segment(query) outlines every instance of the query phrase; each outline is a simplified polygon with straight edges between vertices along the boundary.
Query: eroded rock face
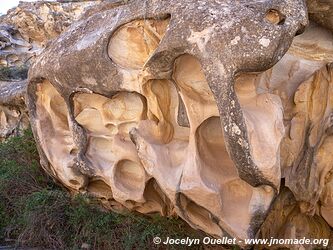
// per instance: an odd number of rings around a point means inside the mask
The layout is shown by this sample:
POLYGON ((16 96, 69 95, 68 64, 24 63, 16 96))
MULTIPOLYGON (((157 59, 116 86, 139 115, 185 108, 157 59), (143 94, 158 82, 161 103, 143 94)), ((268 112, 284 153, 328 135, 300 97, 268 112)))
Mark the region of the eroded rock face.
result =
POLYGON ((77 20, 82 13, 86 8, 99 3, 100 1, 90 0, 92 1, 57 1, 52 1, 22 2, 16 7, 8 11, 7 15, 0 17, 0 66, 18 66, 29 63, 34 60, 35 56, 39 54, 45 47, 49 40, 53 39, 59 36, 62 32, 68 28, 73 21, 77 20))
MULTIPOLYGON (((264 238, 280 238, 289 239, 306 237, 311 238, 330 238, 332 225, 330 219, 332 215, 330 201, 331 194, 330 187, 330 178, 333 165, 330 142, 332 85, 332 71, 333 37, 331 32, 315 24, 311 23, 302 35, 295 38, 287 54, 271 69, 262 73, 243 76, 247 79, 252 79, 257 93, 268 92, 277 96, 281 99, 284 115, 285 134, 280 145, 280 158, 281 176, 285 181, 283 189, 274 203, 267 218, 260 231, 260 236, 264 238)), ((303 246, 311 250, 313 246, 303 246)), ((286 247, 298 247, 290 245, 286 247)))
POLYGON ((307 0, 308 11, 309 13, 309 17, 319 24, 327 28, 328 29, 333 30, 333 2, 329 0, 307 0))
MULTIPOLYGON (((273 205, 270 212, 261 228, 259 237, 266 239, 271 239, 272 236, 275 239, 301 239, 305 237, 307 239, 325 239, 327 240, 331 238, 331 229, 325 220, 318 214, 313 215, 305 214, 302 212, 292 192, 287 188, 283 188, 273 205)), ((302 244, 294 245, 296 244, 275 244, 268 249, 279 249, 283 248, 292 249, 313 249, 317 248, 321 249, 324 245, 320 244, 311 246, 307 245, 302 246, 302 244)), ((267 249, 267 246, 258 246, 257 249, 267 249)))
MULTIPOLYGON (((296 226, 304 225, 303 220, 311 217, 309 229, 316 227, 319 236, 326 236, 332 222, 331 181, 330 173, 333 160, 330 153, 332 128, 331 101, 331 63, 333 56, 332 33, 312 23, 303 35, 293 39, 307 24, 307 13, 304 1, 221 1, 197 2, 185 1, 130 1, 127 5, 104 3, 89 11, 66 32, 50 45, 38 59, 29 72, 28 105, 32 127, 37 140, 43 168, 73 191, 90 193, 99 197, 106 207, 118 211, 131 210, 149 214, 158 212, 167 216, 178 214, 193 227, 218 237, 229 235, 239 239, 254 238, 274 201, 274 208, 261 230, 261 235, 275 237, 283 226, 279 224, 274 232, 267 230, 277 214, 276 209, 283 212, 285 201, 289 199, 297 216, 296 226), (281 186, 281 178, 285 179, 285 189, 275 201, 281 186)), ((299 237, 298 233, 289 237, 299 237)))
POLYGON ((29 126, 27 110, 24 100, 26 92, 26 81, 17 81, 17 78, 21 78, 19 74, 33 62, 35 58, 46 46, 49 41, 57 37, 70 26, 70 24, 79 18, 83 11, 89 7, 100 3, 100 1, 90 0, 92 1, 52 1, 22 2, 16 7, 8 11, 7 15, 0 16, 0 69, 2 72, 10 70, 14 72, 4 79, 0 79, 0 142, 12 135, 17 135, 29 126))
POLYGON ((11 136, 19 135, 21 132, 29 127, 29 120, 27 110, 25 103, 25 98, 27 81, 7 82, 0 81, 0 143, 11 136))

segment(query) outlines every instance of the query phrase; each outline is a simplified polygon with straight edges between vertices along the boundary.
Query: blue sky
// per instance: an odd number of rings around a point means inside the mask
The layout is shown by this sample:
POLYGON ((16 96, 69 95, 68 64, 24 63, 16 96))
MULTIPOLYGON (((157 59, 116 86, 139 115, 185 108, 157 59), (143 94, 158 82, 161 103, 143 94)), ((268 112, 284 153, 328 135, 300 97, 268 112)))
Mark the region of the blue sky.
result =
MULTIPOLYGON (((13 7, 17 6, 19 4, 20 0, 0 0, 0 14, 6 14, 7 10, 8 10, 13 7)), ((28 1, 29 2, 35 1, 37 0, 22 0, 26 2, 28 1)))

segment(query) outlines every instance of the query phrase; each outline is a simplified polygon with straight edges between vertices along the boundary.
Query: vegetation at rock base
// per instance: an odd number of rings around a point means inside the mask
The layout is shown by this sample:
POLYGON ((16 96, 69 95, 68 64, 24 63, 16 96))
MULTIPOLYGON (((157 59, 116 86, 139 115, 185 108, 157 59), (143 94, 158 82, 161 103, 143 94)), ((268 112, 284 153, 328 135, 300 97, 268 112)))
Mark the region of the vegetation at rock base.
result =
POLYGON ((119 214, 103 210, 96 199, 83 195, 70 196, 67 191, 56 185, 44 172, 39 165, 39 159, 31 131, 26 131, 23 136, 11 138, 4 143, 0 144, 0 245, 6 245, 30 247, 36 247, 43 249, 79 249, 86 247, 92 249, 150 249, 157 248, 153 242, 153 237, 158 236, 165 240, 168 236, 172 238, 182 238, 189 237, 194 238, 203 237, 202 234, 191 229, 182 220, 174 218, 164 218, 156 215, 151 217, 135 214, 119 214))
POLYGON ((21 65, 23 66, 17 66, 7 67, 1 66, 0 69, 0 81, 8 81, 19 80, 23 80, 27 78, 28 74, 29 67, 25 65, 21 65))

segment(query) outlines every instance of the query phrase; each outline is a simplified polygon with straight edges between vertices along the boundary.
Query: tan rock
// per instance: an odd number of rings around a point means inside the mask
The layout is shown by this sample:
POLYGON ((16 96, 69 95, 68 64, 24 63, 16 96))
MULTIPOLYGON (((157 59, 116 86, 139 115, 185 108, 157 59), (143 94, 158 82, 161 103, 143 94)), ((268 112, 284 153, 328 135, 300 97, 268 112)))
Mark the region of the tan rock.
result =
POLYGON ((14 71, 8 79, 1 79, 0 86, 0 142, 10 136, 19 134, 29 126, 27 110, 24 102, 25 96, 26 82, 19 82, 17 78, 23 78, 17 72, 26 68, 32 63, 37 55, 45 48, 49 41, 57 37, 70 26, 70 24, 77 20, 85 9, 99 3, 99 0, 93 0, 89 1, 50 1, 22 2, 16 7, 8 11, 7 14, 0 17, 0 68, 14 71))
MULTIPOLYGON (((52 42, 38 58, 30 71, 27 97, 31 123, 45 170, 69 189, 76 192, 87 192, 98 197, 107 208, 119 211, 131 210, 149 214, 157 212, 166 216, 179 215, 193 227, 217 237, 229 235, 238 239, 252 238, 258 235, 265 237, 328 237, 333 224, 332 173, 332 74, 333 44, 332 33, 312 22, 303 35, 294 38, 307 24, 306 11, 303 1, 282 0, 271 6, 272 1, 223 1, 224 6, 216 1, 148 1, 144 4, 135 0, 128 3, 106 2, 91 9, 56 40, 52 42)), ((37 15, 18 10, 10 17, 22 26, 18 41, 31 39, 34 47, 42 48, 47 40, 66 30, 48 15, 53 11, 63 12, 62 5, 49 3, 40 5, 37 15), (43 18, 43 27, 35 26, 36 16, 43 18)), ((18 116, 13 110, 0 107, 0 132, 15 124, 18 116)), ((67 14, 75 19, 82 10, 70 6, 67 14)), ((31 46, 17 41, 16 46, 31 46)))
POLYGON ((36 56, 43 50, 49 41, 57 37, 71 25, 74 21, 78 19, 85 9, 99 3, 99 0, 92 0, 88 1, 48 1, 26 2, 22 2, 16 7, 8 11, 7 15, 1 16, 0 21, 0 66, 17 66, 32 62, 36 56))
POLYGON ((9 137, 14 136, 21 134, 21 132, 29 127, 29 120, 25 103, 25 99, 26 87, 27 81, 7 82, 0 81, 0 143, 9 137))

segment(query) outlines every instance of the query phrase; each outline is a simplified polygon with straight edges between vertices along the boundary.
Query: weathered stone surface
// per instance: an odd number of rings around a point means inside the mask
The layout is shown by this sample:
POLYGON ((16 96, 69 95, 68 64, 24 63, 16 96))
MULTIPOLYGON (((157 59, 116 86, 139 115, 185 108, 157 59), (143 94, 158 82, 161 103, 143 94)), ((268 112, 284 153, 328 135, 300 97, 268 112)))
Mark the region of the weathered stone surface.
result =
POLYGON ((85 9, 101 2, 93 0, 89 1, 52 1, 22 2, 16 7, 8 11, 7 15, 0 16, 0 66, 2 71, 7 70, 14 71, 10 74, 12 78, 0 79, 5 81, 0 82, 0 140, 4 140, 11 135, 17 135, 23 129, 28 127, 28 121, 27 112, 24 101, 26 82, 16 82, 19 77, 13 74, 18 71, 28 67, 34 60, 36 56, 44 49, 48 42, 58 36, 69 27, 72 22, 79 18, 79 17, 85 9))
MULTIPOLYGON (((153 1, 131 1, 127 4, 104 3, 89 11, 76 23, 48 47, 38 59, 29 72, 28 105, 32 127, 37 140, 44 168, 71 190, 89 192, 99 197, 107 207, 117 210, 134 210, 144 213, 159 212, 164 215, 178 214, 192 226, 215 236, 230 235, 239 239, 250 238, 255 236, 279 190, 281 177, 285 174, 281 164, 286 157, 281 150, 288 129, 283 112, 299 85, 316 71, 305 63, 309 61, 319 69, 330 60, 330 45, 319 45, 326 52, 313 62, 296 55, 308 42, 306 35, 295 41, 289 53, 284 57, 295 35, 300 33, 307 24, 307 13, 304 1, 196 1, 153 1), (269 79, 276 71, 283 76, 295 62, 298 66, 304 62, 306 66, 293 70, 297 76, 283 79, 290 84, 285 86, 276 78, 269 79), (258 84, 258 80, 267 76, 268 80, 265 86, 258 84), (279 59, 283 63, 271 68, 279 59), (263 74, 252 73, 264 70, 269 70, 263 74)), ((314 32, 321 29, 313 28, 314 32)))
POLYGON ((333 30, 333 2, 330 0, 307 0, 307 4, 308 8, 309 16, 312 20, 325 27, 331 30, 333 30))
POLYGON ((73 21, 77 20, 86 8, 99 3, 101 1, 95 0, 89 1, 48 1, 26 2, 22 2, 16 7, 8 11, 7 15, 0 16, 0 66, 16 66, 29 63, 44 49, 48 42, 50 40, 55 38, 68 28, 73 21))
MULTIPOLYGON (((314 215, 304 214, 298 204, 292 192, 287 188, 283 188, 280 193, 270 211, 270 212, 261 228, 259 237, 266 239, 304 239, 302 238, 311 239, 322 239, 331 240, 332 236, 330 227, 320 215, 314 215)), ((322 244, 307 245, 297 244, 274 244, 268 249, 279 249, 283 248, 294 249, 317 249, 315 248, 324 249, 322 244)), ((257 246, 256 249, 267 249, 267 246, 257 246)))
MULTIPOLYGON (((292 45, 286 55, 271 69, 262 73, 242 76, 244 78, 253 82, 257 93, 263 93, 268 92, 278 96, 281 100, 284 113, 284 120, 285 134, 280 146, 280 157, 281 177, 285 180, 284 189, 279 195, 261 230, 261 238, 299 238, 303 237, 329 239, 332 212, 330 183, 333 164, 330 127, 331 127, 332 91, 332 71, 333 37, 331 32, 315 24, 311 23, 302 35, 295 38, 292 45)), ((305 249, 313 249, 313 246, 306 245, 305 249)), ((295 249, 302 246, 287 246, 295 249)))
POLYGON ((11 136, 18 135, 20 132, 29 127, 29 120, 27 110, 25 103, 25 98, 27 81, 9 82, 4 82, 0 81, 0 142, 6 139, 11 136))

